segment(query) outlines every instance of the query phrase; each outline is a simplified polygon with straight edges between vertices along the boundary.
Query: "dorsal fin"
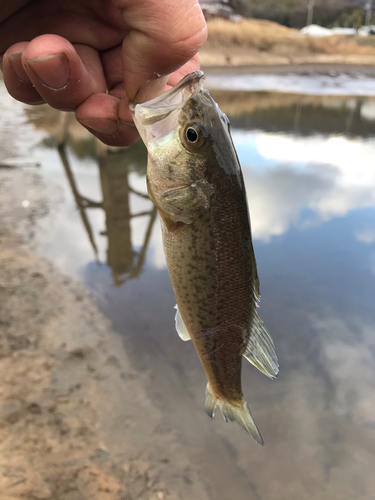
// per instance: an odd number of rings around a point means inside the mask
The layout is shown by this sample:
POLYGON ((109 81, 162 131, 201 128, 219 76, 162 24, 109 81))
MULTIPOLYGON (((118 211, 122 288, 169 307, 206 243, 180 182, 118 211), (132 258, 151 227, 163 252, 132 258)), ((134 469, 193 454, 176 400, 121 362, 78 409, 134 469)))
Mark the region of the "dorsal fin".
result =
POLYGON ((253 288, 255 297, 257 304, 260 300, 260 283, 257 271, 257 267, 255 255, 253 245, 251 241, 249 250, 250 252, 250 258, 251 264, 252 274, 251 278, 253 283, 253 288))

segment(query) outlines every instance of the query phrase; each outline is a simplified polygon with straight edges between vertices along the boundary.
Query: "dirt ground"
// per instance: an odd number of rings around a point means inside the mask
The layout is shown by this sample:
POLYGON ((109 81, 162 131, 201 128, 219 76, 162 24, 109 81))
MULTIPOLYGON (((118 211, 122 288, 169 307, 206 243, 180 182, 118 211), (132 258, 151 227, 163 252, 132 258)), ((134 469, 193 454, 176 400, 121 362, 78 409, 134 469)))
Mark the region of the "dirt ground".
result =
POLYGON ((178 442, 162 433, 163 415, 153 405, 145 390, 146 376, 134 370, 123 347, 120 336, 113 331, 109 322, 98 310, 94 301, 80 284, 59 272, 52 263, 36 255, 33 249, 33 236, 37 219, 48 213, 50 201, 44 182, 35 168, 25 171, 2 164, 0 171, 0 474, 1 500, 75 500, 196 499, 205 500, 208 496, 206 488, 178 442), (21 202, 32 195, 34 208, 26 215, 21 202), (173 451, 173 469, 169 464, 173 451))
POLYGON ((375 64, 375 46, 374 37, 332 36, 320 38, 301 36, 298 30, 287 28, 271 21, 251 19, 244 19, 238 23, 219 19, 208 21, 208 39, 200 54, 202 66, 207 68, 212 66, 231 67, 268 65, 297 66, 302 64, 335 65, 339 64, 350 65, 368 65, 375 64))

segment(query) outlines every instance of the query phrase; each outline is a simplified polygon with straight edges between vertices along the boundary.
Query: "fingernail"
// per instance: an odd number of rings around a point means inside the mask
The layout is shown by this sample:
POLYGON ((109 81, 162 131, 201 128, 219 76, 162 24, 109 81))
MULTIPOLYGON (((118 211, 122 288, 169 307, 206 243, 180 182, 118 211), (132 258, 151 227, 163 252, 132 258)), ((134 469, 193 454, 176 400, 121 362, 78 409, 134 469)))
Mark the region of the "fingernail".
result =
POLYGON ((30 80, 25 71, 22 64, 22 53, 15 53, 8 57, 9 64, 16 75, 20 81, 30 83, 30 80))
POLYGON ((108 135, 114 135, 117 131, 118 128, 116 120, 106 119, 83 119, 78 121, 86 127, 92 130, 101 134, 108 135))
POLYGON ((70 72, 68 59, 65 53, 61 53, 34 59, 28 59, 27 64, 41 81, 48 87, 54 90, 59 90, 66 86, 70 76, 70 72))

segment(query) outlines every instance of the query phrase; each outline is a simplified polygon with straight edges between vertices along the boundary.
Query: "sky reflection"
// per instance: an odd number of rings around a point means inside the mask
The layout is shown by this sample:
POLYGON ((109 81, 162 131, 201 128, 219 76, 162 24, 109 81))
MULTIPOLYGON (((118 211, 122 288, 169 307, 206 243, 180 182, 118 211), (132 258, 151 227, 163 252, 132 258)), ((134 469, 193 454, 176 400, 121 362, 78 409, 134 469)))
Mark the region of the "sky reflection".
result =
POLYGON ((375 172, 373 160, 375 156, 375 139, 361 139, 342 136, 329 136, 315 135, 311 137, 304 137, 282 134, 275 134, 253 131, 234 131, 233 136, 244 172, 252 218, 253 238, 269 241, 270 236, 283 234, 292 225, 305 229, 311 224, 316 224, 337 217, 342 217, 352 210, 375 206, 375 172))

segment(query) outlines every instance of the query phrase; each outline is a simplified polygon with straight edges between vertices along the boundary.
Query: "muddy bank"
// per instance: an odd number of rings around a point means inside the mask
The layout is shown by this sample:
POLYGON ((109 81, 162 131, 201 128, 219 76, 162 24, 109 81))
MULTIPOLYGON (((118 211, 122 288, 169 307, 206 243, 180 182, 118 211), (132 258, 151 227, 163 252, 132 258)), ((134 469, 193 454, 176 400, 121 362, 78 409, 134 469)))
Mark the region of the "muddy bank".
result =
POLYGON ((24 170, 2 167, 0 171, 0 360, 0 488, 2 500, 28 499, 58 500, 109 499, 117 500, 148 499, 208 499, 206 489, 182 447, 171 433, 162 432, 164 416, 152 403, 145 389, 147 375, 136 371, 131 365, 120 338, 112 329, 110 323, 98 310, 94 301, 80 284, 59 272, 52 263, 36 255, 30 248, 38 220, 49 212, 51 201, 46 186, 36 169, 24 170), (32 199, 32 209, 26 206, 25 199, 32 199))

